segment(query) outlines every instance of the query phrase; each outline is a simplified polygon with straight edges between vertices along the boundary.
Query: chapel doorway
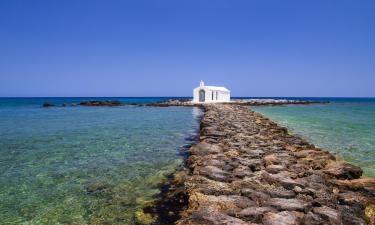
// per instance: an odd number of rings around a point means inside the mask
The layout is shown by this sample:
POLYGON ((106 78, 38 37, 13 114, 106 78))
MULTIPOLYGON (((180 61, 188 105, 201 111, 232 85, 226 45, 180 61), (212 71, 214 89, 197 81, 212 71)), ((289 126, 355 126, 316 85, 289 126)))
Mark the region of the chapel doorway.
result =
POLYGON ((199 102, 205 102, 205 91, 204 90, 200 90, 199 93, 199 102))

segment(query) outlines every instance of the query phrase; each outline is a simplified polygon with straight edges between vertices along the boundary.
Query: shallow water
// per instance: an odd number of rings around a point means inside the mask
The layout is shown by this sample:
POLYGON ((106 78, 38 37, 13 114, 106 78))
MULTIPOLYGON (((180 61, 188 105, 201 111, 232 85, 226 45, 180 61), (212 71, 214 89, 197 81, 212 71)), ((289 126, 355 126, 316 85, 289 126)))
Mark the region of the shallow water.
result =
POLYGON ((366 176, 375 177, 375 99, 333 99, 332 103, 325 105, 282 106, 272 107, 251 107, 252 109, 261 113, 283 126, 285 126, 293 133, 299 134, 317 146, 328 150, 334 153, 339 157, 351 162, 362 167, 366 176))
POLYGON ((90 107, 40 108, 40 101, 32 103, 26 101, 27 104, 3 102, 0 108, 0 203, 0 219, 2 224, 134 224, 134 213, 148 202, 153 200, 160 191, 158 185, 181 164, 184 156, 181 152, 182 148, 193 141, 186 138, 195 134, 198 128, 197 117, 201 114, 199 110, 191 108, 109 107, 90 107))

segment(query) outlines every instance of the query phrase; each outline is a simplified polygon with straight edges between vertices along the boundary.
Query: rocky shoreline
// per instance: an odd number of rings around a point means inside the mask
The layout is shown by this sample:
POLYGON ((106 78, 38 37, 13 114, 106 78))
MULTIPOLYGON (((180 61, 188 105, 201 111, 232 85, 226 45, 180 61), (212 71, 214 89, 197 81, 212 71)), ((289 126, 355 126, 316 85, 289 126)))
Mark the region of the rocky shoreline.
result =
POLYGON ((201 123, 200 141, 189 149, 188 167, 192 170, 181 182, 181 177, 172 181, 184 186, 168 191, 167 198, 177 201, 181 198, 188 199, 188 204, 182 211, 176 224, 181 225, 210 224, 256 224, 275 225, 298 224, 375 224, 375 178, 362 178, 362 169, 343 161, 336 160, 334 156, 328 152, 317 148, 299 137, 289 134, 287 130, 266 118, 242 106, 227 104, 208 104, 202 106, 205 113, 201 123), (173 194, 176 189, 178 194, 173 194))
MULTIPOLYGON (((96 100, 84 101, 77 103, 64 103, 60 105, 56 105, 52 103, 48 102, 44 102, 41 106, 46 108, 50 107, 85 106, 95 107, 108 106, 112 107, 121 106, 138 106, 142 107, 146 106, 157 107, 183 106, 190 107, 202 106, 205 104, 199 103, 194 103, 189 99, 171 99, 165 101, 140 104, 142 103, 123 103, 119 101, 115 100, 102 101, 96 100)), ((222 104, 238 105, 251 106, 274 105, 301 104, 299 105, 314 104, 325 104, 330 102, 318 101, 292 100, 281 99, 238 99, 222 104)))
MULTIPOLYGON (((311 101, 299 100, 277 99, 234 99, 236 100, 231 100, 231 102, 223 103, 221 104, 232 105, 254 106, 262 106, 279 105, 298 104, 302 105, 313 104, 323 104, 330 103, 327 101, 311 101)), ((175 100, 171 99, 173 100, 169 100, 161 102, 145 104, 142 104, 142 106, 166 107, 173 106, 185 106, 189 107, 196 106, 203 106, 207 104, 201 103, 194 103, 190 100, 175 100)))

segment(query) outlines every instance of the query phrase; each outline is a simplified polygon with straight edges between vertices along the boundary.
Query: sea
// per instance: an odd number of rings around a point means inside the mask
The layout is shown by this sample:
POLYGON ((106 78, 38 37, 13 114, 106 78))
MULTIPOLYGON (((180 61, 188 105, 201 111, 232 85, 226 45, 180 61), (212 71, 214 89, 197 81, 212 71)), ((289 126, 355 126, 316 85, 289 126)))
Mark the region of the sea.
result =
MULTIPOLYGON (((85 98, 0 98, 0 224, 135 224, 135 215, 146 205, 160 197, 160 184, 166 181, 171 174, 183 167, 187 155, 186 150, 196 139, 202 112, 199 108, 179 107, 168 107, 164 108, 127 106, 115 107, 86 107, 76 106, 43 108, 42 103, 47 102, 57 105, 92 100, 116 100, 125 103, 151 103, 179 97, 106 98, 89 97, 85 98)), ((375 98, 287 98, 322 101, 331 101, 327 104, 274 106, 270 107, 249 107, 268 117, 319 147, 326 149, 343 158, 363 168, 366 176, 375 177, 375 98)))
POLYGON ((288 128, 289 132, 299 135, 318 147, 329 151, 334 154, 337 158, 346 160, 362 168, 365 176, 375 177, 375 98, 288 98, 291 99, 297 99, 317 101, 329 101, 329 104, 293 105, 265 107, 262 106, 249 108, 260 113, 276 122, 280 125, 288 128))

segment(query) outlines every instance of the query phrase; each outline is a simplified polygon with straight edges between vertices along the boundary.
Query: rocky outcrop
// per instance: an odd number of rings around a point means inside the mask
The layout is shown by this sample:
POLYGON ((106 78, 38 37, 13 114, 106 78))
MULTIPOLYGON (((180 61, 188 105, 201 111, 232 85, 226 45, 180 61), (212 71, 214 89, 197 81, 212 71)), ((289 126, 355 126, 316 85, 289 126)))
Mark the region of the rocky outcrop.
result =
POLYGON ((362 170, 358 167, 342 161, 337 161, 333 155, 328 152, 315 147, 299 137, 289 134, 286 129, 279 126, 261 115, 241 106, 226 104, 211 104, 203 106, 205 113, 201 123, 200 142, 191 147, 188 164, 192 172, 185 182, 185 187, 188 198, 188 207, 181 212, 181 217, 176 224, 181 225, 212 224, 263 224, 268 225, 307 224, 374 224, 375 194, 375 178, 361 178, 362 170))
MULTIPOLYGON (((60 105, 56 105, 48 102, 46 102, 41 106, 45 107, 62 106, 60 107, 75 106, 79 105, 82 106, 112 106, 110 107, 119 106, 124 106, 122 105, 131 106, 137 106, 142 107, 146 106, 157 107, 183 106, 185 107, 204 106, 205 104, 198 103, 194 103, 189 99, 171 99, 165 101, 149 103, 123 103, 119 101, 115 100, 102 101, 96 100, 87 101, 83 101, 79 103, 64 103, 60 105)), ((327 102, 310 101, 298 100, 274 99, 244 99, 242 100, 234 100, 230 102, 222 104, 237 105, 255 106, 268 105, 276 105, 297 104, 304 104, 329 103, 327 102)))
POLYGON ((119 106, 124 105, 119 101, 99 101, 93 100, 95 101, 84 101, 79 103, 79 105, 84 106, 119 106))
MULTIPOLYGON (((273 105, 277 105, 298 104, 306 104, 327 103, 329 102, 317 101, 293 100, 283 99, 282 99, 235 99, 230 102, 224 103, 221 104, 236 105, 252 106, 273 105)), ((198 103, 194 103, 189 99, 173 99, 169 100, 155 103, 143 104, 140 105, 143 106, 153 106, 158 107, 179 106, 203 106, 206 104, 198 103)))
POLYGON ((43 107, 52 107, 56 105, 53 104, 48 102, 44 102, 42 106, 43 107))
POLYGON ((99 106, 108 106, 113 107, 118 106, 122 106, 124 105, 122 102, 114 100, 102 101, 94 100, 90 100, 92 101, 84 101, 77 103, 63 103, 60 105, 56 105, 48 102, 44 102, 42 106, 45 107, 65 107, 82 106, 88 106, 92 107, 99 106))

